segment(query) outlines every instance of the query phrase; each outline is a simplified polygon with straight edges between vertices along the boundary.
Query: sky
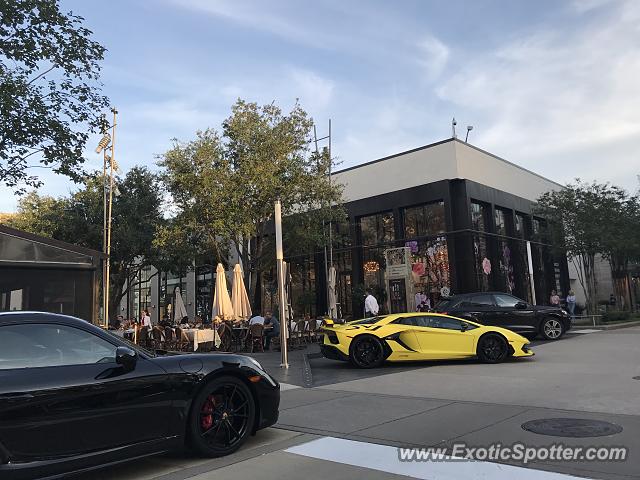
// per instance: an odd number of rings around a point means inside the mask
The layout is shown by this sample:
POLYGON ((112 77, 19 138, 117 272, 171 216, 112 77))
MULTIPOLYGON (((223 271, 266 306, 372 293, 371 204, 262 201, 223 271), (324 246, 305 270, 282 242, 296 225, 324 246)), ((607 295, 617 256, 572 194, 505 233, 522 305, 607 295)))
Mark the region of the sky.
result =
MULTIPOLYGON (((302 2, 290 0, 61 0, 62 9, 83 16, 95 39, 107 48, 102 74, 103 91, 119 111, 116 160, 124 171, 137 164, 156 169, 157 156, 170 148, 174 139, 188 141, 204 128, 219 128, 237 97, 263 104, 274 102, 287 111, 297 99, 316 121, 319 137, 327 134, 328 119, 332 120, 332 151, 341 169, 451 137, 451 117, 457 118, 459 135, 465 136, 467 125, 473 125, 468 142, 560 183, 578 178, 614 183, 635 192, 640 185, 640 2, 633 0, 430 0, 365 1, 325 0, 302 2)), ((41 194, 64 195, 77 188, 69 179, 38 169, 44 182, 41 194)), ((15 211, 17 199, 6 187, 0 187, 0 211, 15 211)), ((91 138, 86 153, 88 169, 101 169, 101 157, 93 152, 99 138, 91 138)))

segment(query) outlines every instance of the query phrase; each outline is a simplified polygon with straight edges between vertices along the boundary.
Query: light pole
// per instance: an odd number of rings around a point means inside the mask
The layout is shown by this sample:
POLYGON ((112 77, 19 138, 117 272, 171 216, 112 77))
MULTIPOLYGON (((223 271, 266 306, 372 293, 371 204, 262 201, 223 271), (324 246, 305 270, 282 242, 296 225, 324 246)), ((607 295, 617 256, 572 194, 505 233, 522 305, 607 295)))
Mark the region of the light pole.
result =
POLYGON ((472 131, 474 127, 470 125, 468 127, 467 125, 467 130, 465 138, 465 143, 468 143, 468 138, 470 131, 472 131))
POLYGON ((288 360, 287 341, 287 329, 286 308, 283 256, 282 231, 281 208, 281 201, 276 199, 274 207, 274 218, 275 226, 276 248, 277 275, 279 304, 280 326, 281 360, 280 366, 285 369, 289 368, 288 360))
POLYGON ((110 110, 113 114, 112 133, 105 132, 96 149, 96 153, 103 153, 103 251, 106 259, 103 271, 103 328, 108 329, 109 323, 109 303, 110 273, 111 228, 114 181, 114 171, 115 139, 117 115, 117 110, 113 108, 110 110), (109 164, 109 187, 107 196, 107 161, 109 164))

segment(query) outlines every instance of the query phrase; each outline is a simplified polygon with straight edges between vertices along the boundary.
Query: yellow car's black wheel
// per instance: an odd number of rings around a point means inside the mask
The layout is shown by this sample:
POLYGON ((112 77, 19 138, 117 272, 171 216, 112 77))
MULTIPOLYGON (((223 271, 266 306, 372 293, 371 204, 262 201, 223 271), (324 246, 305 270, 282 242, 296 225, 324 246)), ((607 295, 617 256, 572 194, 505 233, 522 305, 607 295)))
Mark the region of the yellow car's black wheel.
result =
POLYGON ((362 335, 355 338, 352 342, 350 348, 350 361, 356 366, 360 368, 374 368, 380 366, 383 362, 385 357, 384 352, 384 348, 381 341, 376 337, 369 335, 362 335))
POLYGON ((485 363, 499 363, 505 360, 509 354, 509 347, 505 338, 498 334, 490 333, 481 337, 478 343, 477 351, 477 355, 480 360, 485 363))

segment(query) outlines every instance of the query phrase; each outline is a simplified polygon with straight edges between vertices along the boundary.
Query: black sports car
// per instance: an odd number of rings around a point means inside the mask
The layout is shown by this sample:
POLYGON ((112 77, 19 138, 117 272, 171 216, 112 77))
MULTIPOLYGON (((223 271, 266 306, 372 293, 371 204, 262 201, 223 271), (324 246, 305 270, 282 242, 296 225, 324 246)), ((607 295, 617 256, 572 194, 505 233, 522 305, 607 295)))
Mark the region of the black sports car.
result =
POLYGON ((560 307, 532 305, 510 294, 499 292, 483 292, 455 295, 444 299, 436 305, 434 310, 439 313, 446 313, 457 317, 464 318, 486 325, 503 327, 530 338, 535 338, 538 334, 548 340, 555 340, 560 338, 565 332, 571 328, 571 316, 560 307))
POLYGON ((185 445, 206 456, 221 456, 236 451, 250 435, 277 422, 280 393, 280 386, 253 358, 231 354, 158 354, 138 347, 107 331, 76 318, 48 313, 12 312, 0 314, 0 478, 4 480, 16 479, 57 478, 67 474, 125 461, 131 458, 180 449, 185 445))

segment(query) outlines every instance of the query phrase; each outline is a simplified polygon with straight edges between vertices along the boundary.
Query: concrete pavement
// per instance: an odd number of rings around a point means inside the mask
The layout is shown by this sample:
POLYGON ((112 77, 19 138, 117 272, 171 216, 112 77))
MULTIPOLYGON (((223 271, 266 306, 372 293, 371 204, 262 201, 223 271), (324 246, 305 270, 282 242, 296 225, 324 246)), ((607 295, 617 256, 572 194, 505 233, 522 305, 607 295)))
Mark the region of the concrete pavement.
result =
POLYGON ((288 372, 278 369, 279 357, 269 353, 255 355, 276 377, 288 383, 282 394, 280 421, 276 427, 259 433, 239 453, 220 459, 200 459, 184 454, 167 455, 87 476, 83 480, 121 479, 168 480, 199 479, 287 479, 324 480, 328 478, 424 478, 443 480, 493 478, 559 480, 571 475, 583 478, 620 479, 639 479, 640 474, 640 381, 633 378, 640 375, 640 328, 572 335, 558 342, 536 343, 536 356, 499 365, 485 365, 474 362, 444 362, 387 367, 365 372, 351 368, 348 364, 311 357, 307 360, 317 387, 304 389, 303 355, 314 352, 313 348, 291 353, 292 368, 288 372), (486 446, 498 442, 506 446, 519 441, 528 446, 546 446, 556 443, 572 446, 626 446, 630 456, 623 462, 576 462, 538 461, 523 467, 521 463, 463 462, 410 463, 398 461, 396 447, 450 447, 459 441, 471 446, 486 446), (623 431, 615 435, 587 438, 571 438, 540 435, 524 430, 521 425, 529 419, 572 418, 604 420, 623 427, 623 431))

